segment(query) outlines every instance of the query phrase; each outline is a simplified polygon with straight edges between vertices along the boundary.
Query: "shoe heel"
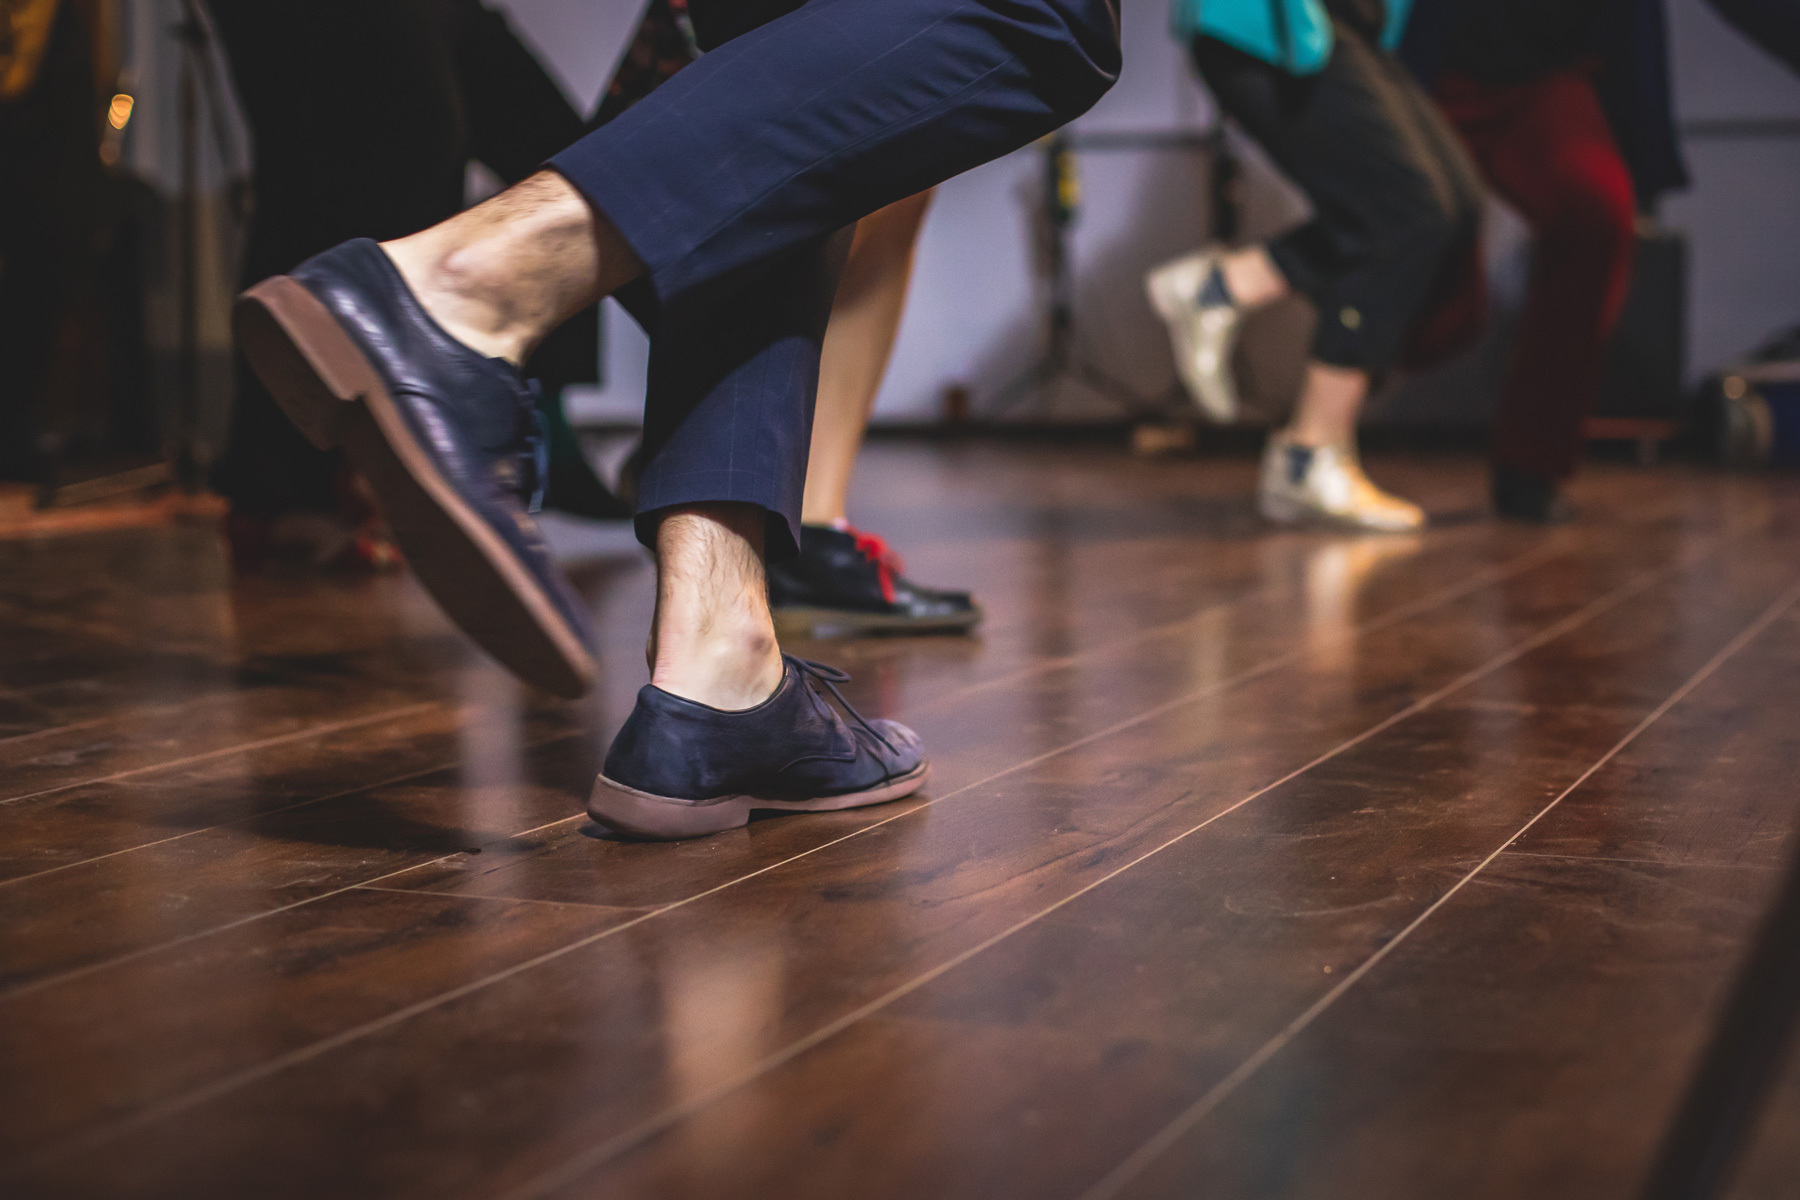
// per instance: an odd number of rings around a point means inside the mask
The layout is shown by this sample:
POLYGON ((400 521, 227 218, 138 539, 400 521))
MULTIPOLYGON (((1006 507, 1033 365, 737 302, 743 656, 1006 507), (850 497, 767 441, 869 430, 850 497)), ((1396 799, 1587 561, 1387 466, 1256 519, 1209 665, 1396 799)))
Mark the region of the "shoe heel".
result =
POLYGON ((1166 323, 1172 323, 1183 319, 1191 309, 1191 301, 1184 300, 1175 289, 1175 285, 1163 269, 1151 271, 1145 278, 1145 290, 1147 298, 1156 314, 1166 323))
POLYGON ((254 372, 293 423, 319 449, 330 449, 342 441, 342 423, 346 407, 380 386, 379 376, 325 307, 307 289, 289 277, 279 276, 263 281, 240 295, 233 308, 232 323, 234 336, 254 372))
POLYGON ((679 840, 739 828, 749 823, 752 803, 748 797, 732 796, 702 803, 690 802, 655 796, 613 781, 602 775, 597 778, 587 806, 589 817, 611 830, 644 840, 679 840))
POLYGON ((1301 523, 1308 516, 1307 509, 1288 497, 1266 494, 1259 495, 1258 502, 1259 510, 1266 520, 1279 524, 1292 525, 1301 523))

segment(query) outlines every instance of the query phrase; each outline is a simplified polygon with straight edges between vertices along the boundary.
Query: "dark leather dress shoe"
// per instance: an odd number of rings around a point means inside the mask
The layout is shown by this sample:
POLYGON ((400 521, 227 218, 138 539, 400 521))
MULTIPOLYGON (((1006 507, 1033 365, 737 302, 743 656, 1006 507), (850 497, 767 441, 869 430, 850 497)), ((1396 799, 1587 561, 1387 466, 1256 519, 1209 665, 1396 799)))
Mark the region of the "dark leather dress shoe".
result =
POLYGON ((1576 518, 1577 510, 1554 480, 1512 468, 1496 465, 1492 470, 1491 488, 1494 507, 1499 516, 1518 521, 1546 525, 1564 524, 1576 518))
POLYGON ((299 429, 321 449, 342 443, 376 492, 404 557, 443 610, 484 649, 526 681, 562 696, 582 695, 595 675, 588 611, 554 564, 531 517, 545 487, 544 439, 532 389, 510 364, 481 356, 446 333, 420 306, 385 253, 372 241, 359 238, 314 257, 287 275, 267 279, 240 296, 233 315, 234 333, 252 367, 299 429))
POLYGON ((798 634, 836 629, 873 633, 963 633, 982 620, 982 611, 967 592, 930 589, 904 578, 900 561, 881 538, 854 529, 804 524, 799 557, 790 561, 768 564, 769 598, 780 632, 798 634))
POLYGON ((730 713, 685 699, 649 684, 640 690, 636 707, 615 739, 588 803, 588 814, 605 827, 637 837, 666 840, 697 836, 746 825, 753 811, 819 812, 871 805, 908 796, 923 784, 928 768, 918 736, 896 721, 863 719, 843 699, 835 685, 849 678, 833 668, 784 655, 785 677, 773 696, 753 709, 730 713), (816 688, 827 688, 851 718, 847 722, 816 688))

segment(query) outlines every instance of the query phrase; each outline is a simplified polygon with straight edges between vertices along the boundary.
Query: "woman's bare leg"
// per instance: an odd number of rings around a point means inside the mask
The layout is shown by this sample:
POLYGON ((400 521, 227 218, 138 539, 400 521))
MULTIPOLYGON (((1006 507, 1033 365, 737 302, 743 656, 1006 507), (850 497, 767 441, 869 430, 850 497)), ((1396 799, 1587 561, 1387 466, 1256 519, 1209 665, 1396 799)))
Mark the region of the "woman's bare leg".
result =
POLYGON ((1357 423, 1370 388, 1370 375, 1365 371, 1312 361, 1308 365, 1301 395, 1286 431, 1293 441, 1303 446, 1348 445, 1354 443, 1357 423))
POLYGON ((849 485, 873 404, 887 366, 905 306, 917 237, 931 195, 928 191, 890 205, 859 221, 823 344, 820 375, 802 515, 806 524, 827 525, 844 521, 849 485))
POLYGON ((1229 252, 1219 260, 1219 268, 1233 303, 1247 310, 1261 307, 1286 295, 1292 290, 1289 282, 1260 243, 1229 252))

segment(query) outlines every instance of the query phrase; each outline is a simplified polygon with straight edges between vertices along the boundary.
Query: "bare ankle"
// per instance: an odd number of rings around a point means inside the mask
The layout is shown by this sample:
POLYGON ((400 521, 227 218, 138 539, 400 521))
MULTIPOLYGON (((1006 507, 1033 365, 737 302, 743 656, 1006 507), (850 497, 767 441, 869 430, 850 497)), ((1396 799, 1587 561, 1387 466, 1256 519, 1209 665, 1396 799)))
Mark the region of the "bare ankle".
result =
POLYGON ((427 313, 455 338, 483 355, 521 363, 541 339, 568 317, 642 273, 643 265, 616 229, 565 180, 551 172, 540 172, 488 201, 422 232, 381 245, 427 313))
POLYGON ((1370 385, 1370 375, 1365 371, 1313 361, 1309 363, 1301 396, 1285 433, 1289 440, 1305 446, 1344 445, 1353 444, 1357 425, 1370 385))
POLYGON ((509 327, 504 305, 482 285, 482 273, 476 266, 477 249, 441 235, 442 226, 382 246, 417 300, 438 325, 458 341, 486 357, 508 359, 516 364, 522 361, 530 342, 526 331, 509 327))
POLYGON ((1249 309, 1258 308, 1279 299, 1291 289, 1286 278, 1260 244, 1231 252, 1223 257, 1219 266, 1227 289, 1239 307, 1249 309))
POLYGON ((658 598, 652 647, 652 683, 668 692, 717 708, 736 712, 764 702, 780 685, 784 670, 768 606, 762 553, 765 510, 755 505, 724 503, 686 506, 669 513, 659 527, 657 541, 659 575, 658 598))
POLYGON ((711 637, 689 639, 671 653, 659 654, 651 683, 665 691, 724 711, 743 711, 765 702, 779 688, 785 671, 773 632, 748 629, 729 634, 716 630, 711 637))

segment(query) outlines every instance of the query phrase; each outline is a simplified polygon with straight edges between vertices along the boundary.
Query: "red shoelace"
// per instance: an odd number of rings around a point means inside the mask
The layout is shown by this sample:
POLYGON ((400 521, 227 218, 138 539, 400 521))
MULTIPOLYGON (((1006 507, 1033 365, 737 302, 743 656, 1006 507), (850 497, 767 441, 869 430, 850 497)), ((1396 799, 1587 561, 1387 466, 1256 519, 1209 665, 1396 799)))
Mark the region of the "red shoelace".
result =
POLYGON ((894 579, 903 573, 904 565, 901 559, 879 535, 865 532, 847 524, 842 529, 853 536, 856 550, 876 565, 883 597, 890 604, 896 601, 894 579))

